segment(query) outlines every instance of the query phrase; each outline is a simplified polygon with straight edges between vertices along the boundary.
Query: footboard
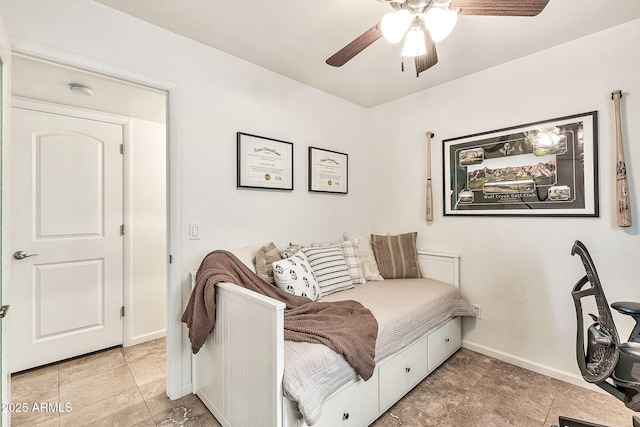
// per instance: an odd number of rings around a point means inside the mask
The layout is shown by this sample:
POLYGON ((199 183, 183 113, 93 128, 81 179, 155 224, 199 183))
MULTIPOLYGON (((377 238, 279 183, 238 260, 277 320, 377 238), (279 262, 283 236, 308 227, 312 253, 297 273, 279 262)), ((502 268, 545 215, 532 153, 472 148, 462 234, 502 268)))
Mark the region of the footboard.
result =
POLYGON ((194 391, 224 427, 269 425, 274 426, 281 425, 283 400, 282 383, 284 364, 284 303, 228 283, 221 283, 216 286, 216 323, 214 331, 193 360, 193 375, 194 391))

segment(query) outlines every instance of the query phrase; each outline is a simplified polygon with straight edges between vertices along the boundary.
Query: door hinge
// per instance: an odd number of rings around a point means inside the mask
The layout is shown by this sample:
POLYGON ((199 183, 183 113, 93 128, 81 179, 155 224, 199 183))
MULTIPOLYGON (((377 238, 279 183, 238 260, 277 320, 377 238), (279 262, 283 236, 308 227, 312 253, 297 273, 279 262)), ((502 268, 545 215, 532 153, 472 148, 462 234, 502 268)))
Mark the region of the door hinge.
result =
POLYGON ((0 307, 0 319, 5 317, 8 313, 10 306, 11 305, 4 305, 0 307))
POLYGON ((120 144, 120 153, 123 154, 124 154, 124 144, 120 144))
POLYGON ((121 309, 121 317, 124 317, 125 315, 125 306, 122 306, 121 309))
POLYGON ((125 232, 125 228, 124 224, 120 226, 120 235, 123 236, 124 236, 125 232))

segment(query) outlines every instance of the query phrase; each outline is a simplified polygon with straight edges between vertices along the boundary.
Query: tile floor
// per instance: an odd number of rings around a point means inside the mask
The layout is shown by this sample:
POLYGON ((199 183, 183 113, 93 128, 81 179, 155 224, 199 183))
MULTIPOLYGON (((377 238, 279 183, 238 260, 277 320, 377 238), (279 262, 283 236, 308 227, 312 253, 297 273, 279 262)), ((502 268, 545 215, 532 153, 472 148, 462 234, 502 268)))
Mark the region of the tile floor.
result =
MULTIPOLYGON (((414 426, 465 427, 495 427, 499 426, 548 427, 557 423, 559 414, 613 427, 630 427, 633 413, 620 402, 609 396, 565 383, 462 348, 446 362, 374 423, 371 427, 414 426)), ((190 395, 172 402, 165 396, 165 339, 160 339, 129 348, 115 348, 76 359, 15 375, 12 379, 12 402, 18 403, 26 402, 31 410, 33 403, 60 402, 60 411, 32 411, 12 414, 12 426, 164 426, 171 425, 220 427, 218 423, 196 396, 190 395), (71 411, 65 412, 65 403, 71 403, 71 411)))
POLYGON ((625 407, 623 403, 608 395, 556 380, 462 348, 375 422, 372 427, 404 426, 473 427, 500 427, 507 426, 530 427, 549 427, 557 423, 560 415, 613 427, 631 427, 634 412, 625 407))
POLYGON ((133 426, 220 426, 196 396, 192 395, 171 402, 166 396, 166 383, 165 338, 131 347, 110 349, 83 357, 12 375, 12 403, 27 403, 28 412, 12 414, 12 426, 46 427, 59 426, 133 426), (53 405, 41 411, 33 411, 33 404, 50 403, 60 402, 59 411, 53 405), (68 412, 65 404, 71 404, 68 412))

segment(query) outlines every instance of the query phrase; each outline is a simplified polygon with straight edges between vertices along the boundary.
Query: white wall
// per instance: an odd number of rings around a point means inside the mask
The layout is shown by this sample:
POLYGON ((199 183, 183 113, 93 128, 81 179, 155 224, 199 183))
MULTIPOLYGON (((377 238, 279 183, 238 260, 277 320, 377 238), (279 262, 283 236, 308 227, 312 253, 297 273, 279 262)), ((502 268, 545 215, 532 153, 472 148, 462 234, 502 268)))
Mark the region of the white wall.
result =
MULTIPOLYGON (((640 39, 640 19, 618 27, 496 67, 384 105, 371 110, 370 122, 374 127, 375 143, 371 156, 370 178, 372 184, 371 229, 400 232, 418 230, 418 247, 461 253, 461 279, 463 291, 471 302, 482 305, 483 319, 464 322, 465 346, 571 381, 579 373, 574 356, 575 316, 570 290, 584 272, 578 258, 569 256, 575 239, 582 240, 590 249, 609 300, 640 300, 640 241, 638 235, 640 216, 640 84, 637 71, 640 67, 640 57, 629 49, 629 42, 640 39), (600 218, 443 217, 442 170, 442 140, 546 119, 592 111, 598 110, 599 142, 600 218), (621 88, 627 167, 630 179, 634 226, 626 229, 616 227, 615 204, 615 139, 611 91, 621 88), (425 221, 425 133, 428 129, 436 134, 433 146, 433 181, 436 217, 432 224, 425 221)), ((633 323, 616 315, 621 325, 621 334, 625 340, 633 323)))
POLYGON ((128 239, 130 275, 130 287, 131 292, 129 304, 126 304, 128 312, 124 320, 130 322, 129 334, 125 338, 125 345, 135 345, 139 343, 164 336, 166 331, 166 266, 168 261, 166 254, 166 128, 165 124, 136 119, 132 119, 129 125, 131 140, 127 146, 125 156, 130 162, 127 169, 129 187, 127 193, 127 205, 132 215, 126 221, 128 228, 124 234, 128 239))
MULTIPOLYGON (((172 243, 181 254, 181 262, 170 267, 179 270, 180 283, 169 282, 169 305, 185 306, 189 293, 189 273, 209 250, 267 243, 272 239, 280 247, 290 241, 338 240, 344 230, 365 231, 369 229, 368 132, 363 124, 367 112, 360 107, 268 71, 247 62, 186 39, 91 1, 63 0, 2 0, 0 11, 14 46, 33 48, 57 58, 76 57, 105 64, 104 68, 126 70, 137 75, 175 83, 177 98, 172 99, 172 112, 179 114, 178 123, 170 121, 170 133, 180 136, 170 142, 179 154, 180 181, 180 205, 173 207, 180 213, 180 241, 172 243), (238 131, 294 142, 294 192, 236 190, 236 135, 238 131), (309 145, 349 153, 349 194, 345 196, 307 193, 307 149, 309 145), (201 240, 188 240, 188 224, 192 222, 201 223, 201 240)), ((190 350, 183 332, 182 356, 180 377, 185 391, 190 381, 190 350)), ((172 312, 168 323, 179 323, 180 313, 172 312)), ((170 354, 176 353, 170 343, 170 354)))

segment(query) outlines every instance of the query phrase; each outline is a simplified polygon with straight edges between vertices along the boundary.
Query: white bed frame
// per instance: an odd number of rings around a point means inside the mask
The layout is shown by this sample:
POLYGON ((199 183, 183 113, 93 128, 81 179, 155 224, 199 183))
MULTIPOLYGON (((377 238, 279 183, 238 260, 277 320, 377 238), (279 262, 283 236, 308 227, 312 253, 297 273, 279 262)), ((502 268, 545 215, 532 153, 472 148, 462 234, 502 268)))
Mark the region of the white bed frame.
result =
MULTIPOLYGON (((283 395, 284 347, 284 303, 229 283, 219 283, 216 292, 216 320, 215 329, 198 353, 193 356, 193 391, 224 427, 247 427, 262 426, 285 427, 308 427, 297 410, 296 404, 283 395)), ((350 382, 331 395, 323 404, 322 415, 314 427, 327 427, 344 426, 365 427, 376 419, 461 347, 461 319, 453 318, 430 331, 399 352, 386 358, 378 363, 372 377, 366 382, 360 379, 350 382)), ((459 255, 419 251, 418 257, 423 276, 453 284, 459 288, 459 255)), ((195 284, 195 272, 191 281, 195 284)))

